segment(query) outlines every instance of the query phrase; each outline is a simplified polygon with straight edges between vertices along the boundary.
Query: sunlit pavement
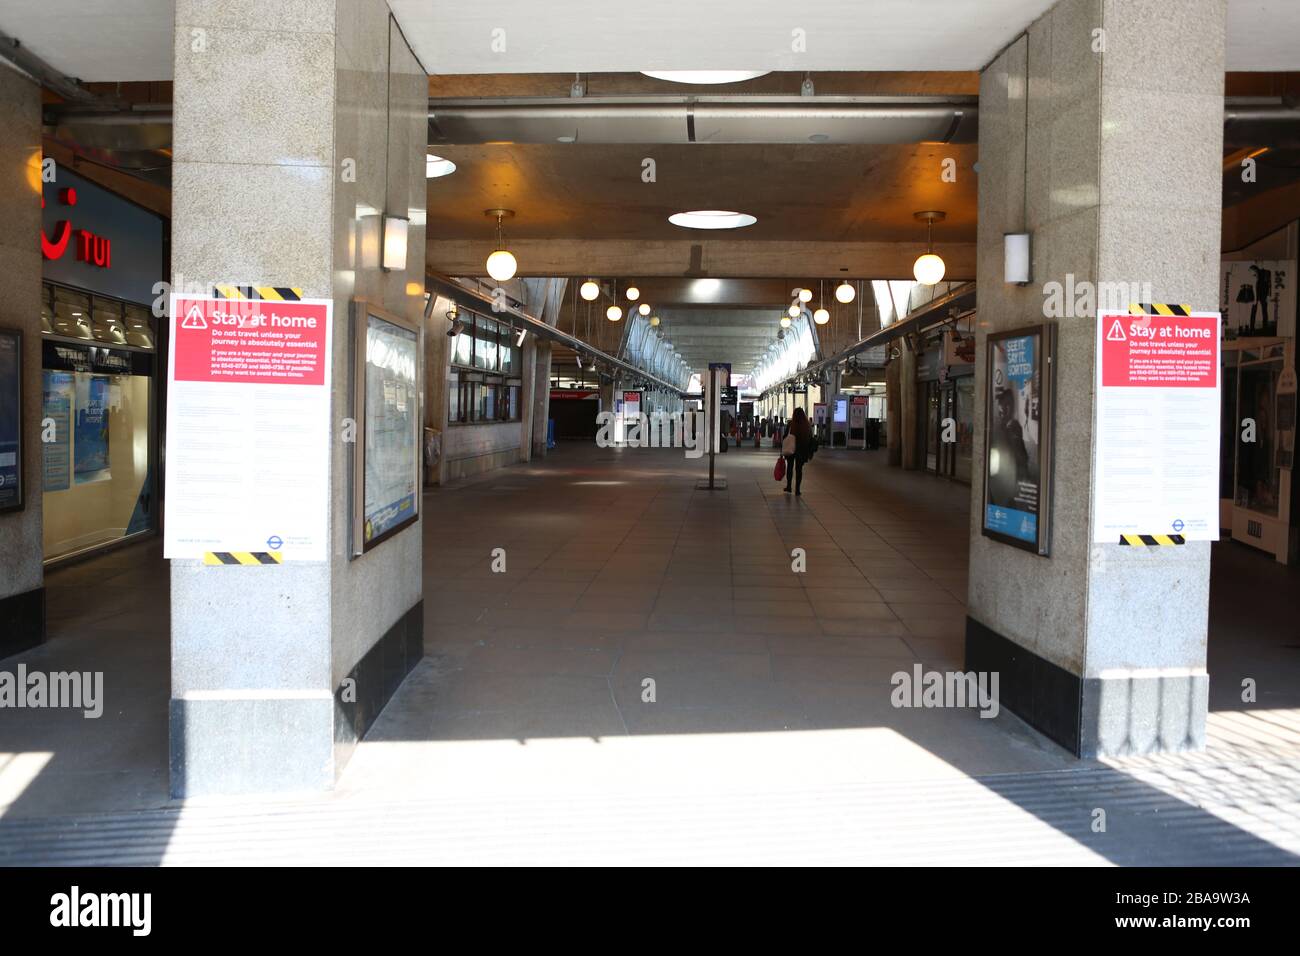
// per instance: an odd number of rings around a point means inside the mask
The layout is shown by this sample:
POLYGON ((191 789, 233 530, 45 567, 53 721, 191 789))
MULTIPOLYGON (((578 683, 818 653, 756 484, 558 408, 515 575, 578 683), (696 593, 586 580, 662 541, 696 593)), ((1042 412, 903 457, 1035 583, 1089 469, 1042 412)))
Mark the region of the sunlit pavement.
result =
MULTIPOLYGON (((880 454, 822 451, 808 469, 802 498, 786 497, 771 477, 772 453, 739 449, 719 459, 727 492, 694 491, 701 465, 676 451, 608 450, 565 444, 542 464, 520 466, 425 496, 426 657, 388 706, 329 794, 210 800, 175 806, 166 799, 167 648, 164 567, 155 549, 107 557, 121 587, 86 596, 99 562, 50 575, 54 639, 22 659, 85 669, 88 654, 107 671, 111 706, 101 721, 30 712, 0 730, 0 863, 203 863, 919 863, 1152 864, 1295 863, 1300 855, 1300 699, 1271 690, 1252 707, 1219 690, 1205 753, 1096 762, 1078 761, 1006 712, 987 720, 971 709, 897 709, 890 704, 890 676, 900 670, 961 666, 969 487, 885 467, 880 454), (805 549, 807 572, 791 572, 793 548, 805 549), (490 551, 505 548, 506 573, 492 571, 490 551)), ((1291 574, 1231 544, 1218 546, 1210 654, 1212 678, 1232 690, 1233 648, 1297 695, 1295 653, 1218 622, 1245 617, 1218 576, 1291 574)))

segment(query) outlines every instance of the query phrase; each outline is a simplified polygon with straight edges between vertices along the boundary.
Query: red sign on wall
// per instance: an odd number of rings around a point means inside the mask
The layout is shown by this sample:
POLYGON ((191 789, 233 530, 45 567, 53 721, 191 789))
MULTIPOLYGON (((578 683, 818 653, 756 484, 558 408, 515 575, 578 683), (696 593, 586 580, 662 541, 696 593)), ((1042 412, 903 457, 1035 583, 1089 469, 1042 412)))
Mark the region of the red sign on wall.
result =
POLYGON ((1101 383, 1105 387, 1216 388, 1219 363, 1218 321, 1216 317, 1190 316, 1135 315, 1112 313, 1100 315, 1101 383))
POLYGON ((212 299, 175 298, 174 381, 268 384, 323 385, 325 377, 328 309, 323 303, 212 299))

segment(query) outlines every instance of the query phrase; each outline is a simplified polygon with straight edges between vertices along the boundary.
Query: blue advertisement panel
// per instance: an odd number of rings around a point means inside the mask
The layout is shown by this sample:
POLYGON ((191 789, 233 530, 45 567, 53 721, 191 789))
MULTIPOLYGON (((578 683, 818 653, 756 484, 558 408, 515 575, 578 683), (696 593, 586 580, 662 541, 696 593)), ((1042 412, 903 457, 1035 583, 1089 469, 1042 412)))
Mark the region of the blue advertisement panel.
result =
POLYGON ((43 401, 42 405, 43 437, 45 428, 53 428, 48 440, 43 440, 43 489, 47 492, 68 490, 71 480, 71 430, 74 389, 74 374, 70 372, 43 370, 43 401))
POLYGON ((108 480, 112 477, 109 465, 109 432, 108 405, 110 381, 108 377, 97 375, 79 375, 76 380, 74 392, 76 400, 74 442, 73 450, 75 483, 80 484, 108 480))
POLYGON ((22 339, 21 333, 15 330, 0 330, 0 511, 19 509, 23 506, 24 490, 22 484, 22 403, 21 399, 22 339))
POLYGON ((983 530, 986 535, 1043 554, 1047 553, 1045 514, 1047 495, 1050 387, 1048 358, 1052 344, 1052 326, 1040 327, 988 337, 988 391, 985 411, 987 455, 986 459, 983 530))

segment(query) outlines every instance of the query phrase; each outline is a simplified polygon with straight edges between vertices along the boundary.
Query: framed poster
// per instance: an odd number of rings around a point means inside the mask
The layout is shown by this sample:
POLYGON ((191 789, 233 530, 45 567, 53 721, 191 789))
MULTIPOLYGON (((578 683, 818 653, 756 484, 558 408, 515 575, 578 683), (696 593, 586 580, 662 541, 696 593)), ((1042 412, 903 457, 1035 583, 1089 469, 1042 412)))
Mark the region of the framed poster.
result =
POLYGON ((25 489, 23 481, 22 416, 22 371, 23 333, 16 329, 0 329, 0 512, 23 509, 25 502, 25 489))
POLYGON ((200 560, 225 551, 266 555, 264 563, 330 560, 329 538, 333 299, 274 300, 242 299, 172 294, 170 298, 167 398, 164 558, 200 560))
POLYGON ((1049 555, 1055 325, 1046 324, 989 335, 986 342, 985 455, 982 532, 986 537, 1045 556, 1049 555))
MULTIPOLYGON (((1093 440, 1092 543, 1104 544, 1130 543, 1132 537, 1177 535, 1186 541, 1218 540, 1220 524, 1220 315, 1216 312, 1187 312, 1181 309, 1153 314, 1098 309, 1096 328, 1096 366, 1093 440)), ((1237 366, 1241 403, 1259 401, 1260 421, 1270 422, 1268 452, 1261 454, 1262 444, 1242 445, 1245 458, 1238 457, 1238 476, 1248 475, 1251 507, 1277 508, 1276 470, 1272 468, 1271 413, 1280 359, 1257 367, 1258 377, 1245 362, 1237 366)), ((1239 404, 1241 416, 1256 415, 1257 407, 1239 404)))
POLYGON ((419 333, 417 324, 357 298, 353 306, 353 403, 358 432, 353 447, 353 555, 361 555, 416 522, 419 513, 421 412, 419 333))

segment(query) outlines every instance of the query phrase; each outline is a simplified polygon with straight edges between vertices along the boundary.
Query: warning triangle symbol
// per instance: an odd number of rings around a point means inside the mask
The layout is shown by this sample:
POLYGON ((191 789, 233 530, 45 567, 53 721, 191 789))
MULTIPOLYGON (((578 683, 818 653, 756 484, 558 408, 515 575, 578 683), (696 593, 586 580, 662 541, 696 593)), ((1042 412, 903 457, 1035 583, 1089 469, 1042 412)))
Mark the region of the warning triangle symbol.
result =
POLYGON ((200 330, 209 328, 202 310, 198 304, 194 304, 190 309, 185 316, 180 326, 185 329, 200 330))
POLYGON ((1116 319, 1106 337, 1107 341, 1120 342, 1128 340, 1118 319, 1116 319))

